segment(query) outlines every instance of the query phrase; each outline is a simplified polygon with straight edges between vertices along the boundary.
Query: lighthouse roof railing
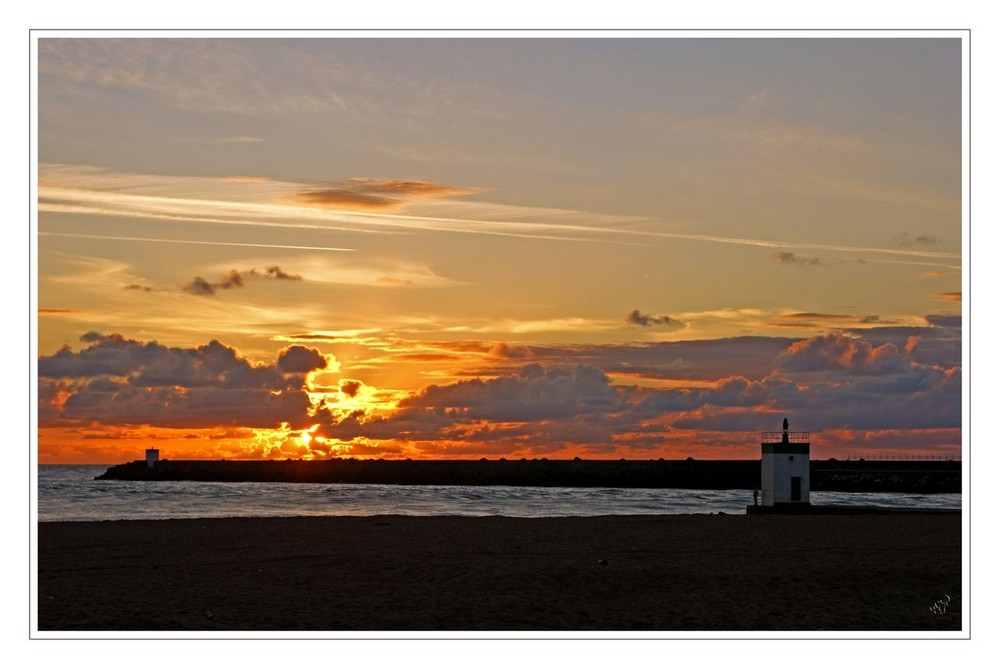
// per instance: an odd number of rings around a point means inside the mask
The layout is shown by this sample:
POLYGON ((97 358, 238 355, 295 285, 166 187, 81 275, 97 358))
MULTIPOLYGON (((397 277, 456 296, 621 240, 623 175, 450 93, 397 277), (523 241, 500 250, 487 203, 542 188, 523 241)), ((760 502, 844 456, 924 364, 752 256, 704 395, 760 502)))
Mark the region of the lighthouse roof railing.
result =
POLYGON ((787 434, 787 443, 810 443, 810 432, 761 432, 761 444, 783 443, 786 441, 785 437, 787 434))

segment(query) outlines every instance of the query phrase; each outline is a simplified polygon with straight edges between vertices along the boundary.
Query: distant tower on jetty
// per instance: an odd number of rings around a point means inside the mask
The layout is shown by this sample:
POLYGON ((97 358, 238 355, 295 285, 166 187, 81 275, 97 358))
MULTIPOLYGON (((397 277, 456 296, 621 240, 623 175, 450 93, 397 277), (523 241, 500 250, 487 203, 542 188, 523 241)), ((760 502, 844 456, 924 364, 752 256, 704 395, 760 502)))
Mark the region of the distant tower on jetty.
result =
POLYGON ((766 507, 785 504, 808 505, 810 486, 810 434, 806 432, 788 432, 788 418, 784 418, 782 432, 761 432, 761 476, 762 504, 766 507))
POLYGON ((146 461, 147 467, 151 468, 155 466, 159 459, 159 450, 154 448, 150 448, 145 450, 146 461))

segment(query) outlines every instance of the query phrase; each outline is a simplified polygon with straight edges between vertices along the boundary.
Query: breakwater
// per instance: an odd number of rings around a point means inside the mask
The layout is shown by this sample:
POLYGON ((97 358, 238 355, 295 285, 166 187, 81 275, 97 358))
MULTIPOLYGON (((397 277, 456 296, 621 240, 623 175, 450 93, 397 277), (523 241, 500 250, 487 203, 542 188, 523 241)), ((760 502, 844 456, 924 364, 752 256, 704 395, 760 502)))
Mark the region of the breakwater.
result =
MULTIPOLYGON (((238 482, 357 483, 404 485, 500 485, 515 486, 702 489, 710 490, 751 489, 760 486, 760 462, 756 460, 453 460, 378 460, 333 459, 317 461, 286 460, 234 461, 162 460, 149 468, 145 461, 135 461, 111 467, 96 479, 238 482)), ((823 460, 810 462, 811 489, 818 491, 862 492, 961 493, 961 461, 849 461, 823 460)))

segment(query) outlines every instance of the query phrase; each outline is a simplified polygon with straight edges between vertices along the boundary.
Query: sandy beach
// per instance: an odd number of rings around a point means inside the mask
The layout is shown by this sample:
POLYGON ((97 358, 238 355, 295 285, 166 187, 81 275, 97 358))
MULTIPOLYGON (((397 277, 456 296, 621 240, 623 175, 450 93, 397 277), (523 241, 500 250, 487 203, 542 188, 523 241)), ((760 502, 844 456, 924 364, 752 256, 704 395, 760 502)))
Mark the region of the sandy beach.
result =
POLYGON ((961 517, 958 513, 842 516, 620 516, 533 519, 399 516, 40 523, 38 527, 38 624, 41 631, 79 630, 102 631, 465 631, 924 630, 961 630, 961 517), (945 614, 933 614, 929 607, 947 595, 951 600, 945 614))

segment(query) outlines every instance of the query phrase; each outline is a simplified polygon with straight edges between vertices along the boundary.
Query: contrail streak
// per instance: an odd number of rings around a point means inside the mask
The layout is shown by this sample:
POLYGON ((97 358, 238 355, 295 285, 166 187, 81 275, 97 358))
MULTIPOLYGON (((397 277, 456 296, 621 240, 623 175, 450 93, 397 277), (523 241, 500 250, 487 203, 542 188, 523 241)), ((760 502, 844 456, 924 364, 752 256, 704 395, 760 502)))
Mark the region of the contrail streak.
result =
MULTIPOLYGON (((339 231, 373 232, 372 226, 418 232, 477 234, 563 241, 650 245, 659 240, 674 240, 780 249, 799 249, 843 253, 876 254, 928 259, 961 260, 960 253, 773 240, 599 226, 528 221, 485 220, 472 218, 395 213, 336 210, 279 203, 253 203, 110 193, 48 186, 40 190, 39 211, 82 213, 95 202, 101 204, 100 213, 142 218, 169 218, 241 225, 257 225, 306 229, 325 228, 319 221, 351 226, 335 228, 339 231), (223 216, 249 217, 254 220, 235 220, 191 214, 192 209, 217 212, 223 216), (262 220, 276 217, 300 219, 293 223, 262 220)), ((654 219, 625 219, 620 223, 632 225, 658 222, 654 219)))
POLYGON ((110 240, 185 244, 229 246, 286 249, 327 251, 338 252, 351 252, 357 250, 352 248, 326 247, 268 244, 263 244, 228 242, 217 242, 194 240, 185 240, 153 238, 101 235, 94 235, 73 233, 39 232, 39 236, 110 240))

